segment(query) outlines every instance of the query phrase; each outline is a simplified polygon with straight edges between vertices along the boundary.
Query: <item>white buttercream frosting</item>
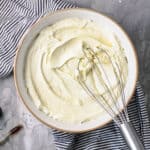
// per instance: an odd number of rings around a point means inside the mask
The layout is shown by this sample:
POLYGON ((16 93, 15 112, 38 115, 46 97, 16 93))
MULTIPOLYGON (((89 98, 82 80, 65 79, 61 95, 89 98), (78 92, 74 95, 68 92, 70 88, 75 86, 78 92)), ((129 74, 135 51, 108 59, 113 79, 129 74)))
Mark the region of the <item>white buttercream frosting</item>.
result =
MULTIPOLYGON (((79 73, 77 69, 79 64, 79 60, 81 60, 80 69, 81 67, 82 74, 86 79, 86 84, 88 85, 95 95, 103 95, 110 102, 110 97, 107 90, 103 86, 101 82, 95 72, 93 62, 97 63, 99 62, 90 56, 90 62, 87 58, 88 52, 89 49, 93 51, 97 58, 99 58, 104 68, 106 73, 110 80, 110 87, 111 91, 115 93, 117 98, 119 95, 119 86, 117 81, 110 61, 108 57, 105 52, 107 52, 113 61, 118 63, 120 67, 120 71, 123 77, 124 83, 126 82, 128 72, 127 69, 127 61, 124 52, 123 48, 121 48, 114 34, 101 27, 92 21, 76 18, 69 18, 58 22, 53 25, 49 26, 42 30, 29 49, 26 63, 25 74, 26 85, 28 92, 36 106, 47 115, 56 119, 64 122, 75 123, 81 123, 85 122, 89 120, 95 119, 103 113, 103 109, 93 100, 89 96, 78 82, 77 77, 79 73)), ((100 70, 103 81, 106 79, 104 75, 101 70, 100 70)))

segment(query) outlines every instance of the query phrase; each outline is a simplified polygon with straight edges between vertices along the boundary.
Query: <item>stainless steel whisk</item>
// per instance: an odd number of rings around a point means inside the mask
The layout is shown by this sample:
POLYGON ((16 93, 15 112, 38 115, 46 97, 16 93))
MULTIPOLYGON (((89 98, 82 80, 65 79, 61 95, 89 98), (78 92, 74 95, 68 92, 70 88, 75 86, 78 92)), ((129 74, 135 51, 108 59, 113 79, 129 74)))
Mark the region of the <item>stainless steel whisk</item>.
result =
POLYGON ((90 66, 92 69, 92 71, 95 71, 96 75, 97 75, 99 80, 103 86, 104 88, 108 93, 111 99, 112 105, 102 96, 104 95, 96 95, 90 88, 86 83, 87 77, 86 79, 86 74, 83 70, 82 63, 82 57, 79 61, 77 71, 78 72, 76 77, 79 83, 86 92, 90 97, 92 99, 96 101, 111 117, 115 123, 116 123, 120 130, 122 135, 124 138, 128 146, 131 150, 144 150, 144 147, 137 134, 135 130, 130 122, 126 106, 125 98, 123 78, 121 74, 121 70, 119 65, 116 61, 112 61, 112 59, 110 55, 105 50, 101 49, 105 54, 107 58, 110 62, 113 69, 114 74, 116 79, 119 86, 121 96, 122 104, 124 109, 125 110, 121 112, 118 105, 117 106, 116 99, 117 99, 114 93, 110 89, 110 80, 105 70, 105 68, 101 61, 101 60, 97 55, 92 49, 88 48, 88 49, 85 50, 85 48, 83 51, 88 62, 87 66, 90 66), (104 75, 106 82, 102 79, 102 71, 104 75))

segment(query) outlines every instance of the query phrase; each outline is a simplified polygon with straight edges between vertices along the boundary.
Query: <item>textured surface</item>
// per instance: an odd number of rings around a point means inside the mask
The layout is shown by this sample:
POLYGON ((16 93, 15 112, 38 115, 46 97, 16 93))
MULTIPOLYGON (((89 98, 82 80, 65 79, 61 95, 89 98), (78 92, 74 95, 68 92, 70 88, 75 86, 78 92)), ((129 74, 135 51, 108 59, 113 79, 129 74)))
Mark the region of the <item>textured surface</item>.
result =
POLYGON ((24 125, 24 129, 19 132, 16 136, 14 136, 8 140, 5 144, 1 145, 0 146, 0 150, 45 150, 54 149, 53 138, 50 129, 43 125, 32 116, 27 110, 22 103, 17 97, 16 93, 13 79, 12 75, 7 78, 2 80, 1 78, 0 83, 0 106, 2 107, 4 116, 0 120, 0 134, 1 134, 7 131, 11 128, 20 123, 24 125))
MULTIPOLYGON (((146 104, 147 102, 147 107, 150 111, 150 85, 149 87, 150 81, 149 77, 150 73, 150 66, 149 68, 150 60, 150 30, 149 32, 150 24, 150 1, 146 0, 81 0, 83 1, 75 0, 70 0, 73 2, 83 7, 89 7, 100 12, 102 12, 111 17, 124 27, 127 32, 131 38, 137 50, 138 54, 139 62, 140 66, 139 71, 139 78, 144 89, 147 99, 146 104)), ((9 128, 14 126, 14 125, 19 123, 23 123, 25 127, 19 134, 9 139, 9 141, 4 145, 0 145, 0 150, 34 150, 32 149, 41 150, 49 150, 47 149, 54 150, 53 138, 51 134, 51 130, 46 127, 42 125, 35 119, 32 116, 26 109, 20 100, 17 98, 12 74, 5 79, 0 79, 0 105, 3 109, 4 113, 4 117, 0 121, 0 132, 6 132, 9 128)))

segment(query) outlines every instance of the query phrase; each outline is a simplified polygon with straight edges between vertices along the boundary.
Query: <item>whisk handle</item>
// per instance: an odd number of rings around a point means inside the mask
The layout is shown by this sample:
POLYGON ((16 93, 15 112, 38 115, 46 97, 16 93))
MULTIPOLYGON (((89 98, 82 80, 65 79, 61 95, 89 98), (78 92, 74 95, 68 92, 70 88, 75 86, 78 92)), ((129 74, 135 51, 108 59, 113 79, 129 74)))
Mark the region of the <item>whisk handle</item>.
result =
POLYGON ((135 130, 130 122, 127 122, 122 124, 121 123, 120 128, 122 135, 124 138, 127 144, 130 149, 131 150, 144 150, 144 147, 137 134, 135 130))

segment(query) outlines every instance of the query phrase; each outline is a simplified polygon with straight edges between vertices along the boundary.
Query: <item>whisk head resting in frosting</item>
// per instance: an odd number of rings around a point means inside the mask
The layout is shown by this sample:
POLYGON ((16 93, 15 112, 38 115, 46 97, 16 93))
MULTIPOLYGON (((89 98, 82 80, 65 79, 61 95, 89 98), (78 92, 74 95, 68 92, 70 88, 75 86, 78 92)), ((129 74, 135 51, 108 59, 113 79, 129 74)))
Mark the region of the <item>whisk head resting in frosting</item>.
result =
POLYGON ((86 49, 82 49, 85 55, 85 59, 79 59, 77 71, 76 69, 76 78, 79 83, 86 92, 90 97, 91 99, 96 101, 111 117, 120 129, 121 132, 128 146, 131 150, 144 150, 143 144, 141 142, 135 130, 130 122, 127 110, 126 103, 124 87, 125 87, 125 82, 122 75, 119 63, 114 59, 110 56, 108 52, 102 49, 100 49, 103 53, 105 57, 105 60, 109 61, 111 65, 113 71, 117 82, 122 104, 124 109, 122 110, 121 111, 120 107, 117 102, 117 97, 114 92, 110 89, 110 79, 105 70, 105 68, 102 62, 103 61, 102 59, 98 57, 96 52, 90 48, 86 49), (95 72, 100 83, 108 94, 109 96, 109 100, 104 97, 104 95, 100 94, 95 94, 95 93, 86 83, 87 79, 87 75, 89 71, 90 70, 91 70, 95 72))

